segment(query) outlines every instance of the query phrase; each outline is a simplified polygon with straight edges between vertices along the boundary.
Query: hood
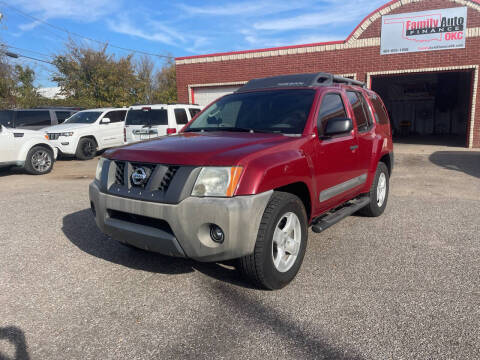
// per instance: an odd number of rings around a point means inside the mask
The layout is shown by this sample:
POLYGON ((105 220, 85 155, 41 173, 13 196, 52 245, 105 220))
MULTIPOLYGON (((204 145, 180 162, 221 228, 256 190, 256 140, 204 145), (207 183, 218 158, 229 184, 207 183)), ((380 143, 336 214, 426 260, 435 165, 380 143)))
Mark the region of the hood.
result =
POLYGON ((43 132, 56 133, 61 132, 65 132, 77 130, 84 128, 90 127, 94 124, 77 124, 73 123, 71 124, 67 123, 65 124, 66 123, 52 126, 45 128, 42 129, 43 132))
POLYGON ((298 141, 299 137, 292 137, 276 134, 214 132, 210 133, 183 133, 173 136, 167 136, 148 141, 137 143, 105 152, 105 157, 112 159, 139 162, 201 166, 202 165, 210 165, 227 166, 239 164, 242 159, 254 153, 294 141, 298 141))

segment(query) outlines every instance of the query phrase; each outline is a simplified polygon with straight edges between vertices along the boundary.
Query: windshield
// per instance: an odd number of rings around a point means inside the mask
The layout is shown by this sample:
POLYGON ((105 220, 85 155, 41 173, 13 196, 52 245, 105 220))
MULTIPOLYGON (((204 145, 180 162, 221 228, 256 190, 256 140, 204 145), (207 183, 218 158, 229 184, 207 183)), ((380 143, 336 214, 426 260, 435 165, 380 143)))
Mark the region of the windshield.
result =
POLYGON ((166 109, 154 109, 146 108, 144 109, 130 109, 127 114, 125 125, 140 125, 147 126, 164 125, 168 125, 168 117, 166 109))
POLYGON ((2 110, 4 111, 0 111, 0 125, 3 125, 7 127, 11 127, 13 119, 13 111, 11 110, 2 110))
POLYGON ((71 117, 64 121, 64 125, 65 123, 74 124, 91 124, 95 122, 99 117, 102 113, 103 112, 97 111, 81 111, 83 112, 78 112, 71 116, 71 117))
POLYGON ((262 132, 289 134, 301 134, 305 126, 315 94, 315 90, 305 89, 290 89, 286 90, 263 91, 247 93, 235 93, 224 97, 213 104, 201 114, 197 118, 186 130, 187 132, 198 131, 239 131, 262 132))

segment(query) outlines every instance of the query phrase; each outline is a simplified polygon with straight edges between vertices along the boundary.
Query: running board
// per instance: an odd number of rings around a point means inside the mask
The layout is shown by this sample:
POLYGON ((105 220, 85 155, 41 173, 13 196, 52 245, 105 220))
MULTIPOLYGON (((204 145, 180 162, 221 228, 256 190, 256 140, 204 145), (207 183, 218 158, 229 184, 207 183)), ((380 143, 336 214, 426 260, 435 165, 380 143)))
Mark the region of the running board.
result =
POLYGON ((370 203, 370 196, 364 196, 355 199, 345 204, 342 208, 322 217, 313 223, 312 227, 312 231, 316 233, 320 233, 343 219, 351 215, 356 212, 370 203))

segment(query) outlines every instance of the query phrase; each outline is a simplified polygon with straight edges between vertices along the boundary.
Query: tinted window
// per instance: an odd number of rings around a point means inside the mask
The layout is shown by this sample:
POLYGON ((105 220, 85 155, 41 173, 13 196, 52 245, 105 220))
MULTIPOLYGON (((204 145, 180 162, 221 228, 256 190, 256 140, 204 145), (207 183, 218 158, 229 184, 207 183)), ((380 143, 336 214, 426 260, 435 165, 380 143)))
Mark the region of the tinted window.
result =
POLYGON ((116 123, 121 122, 125 120, 126 110, 124 111, 112 111, 107 113, 104 117, 109 118, 111 123, 116 123))
POLYGON ((72 123, 89 124, 94 123, 102 113, 101 111, 81 111, 83 112, 78 112, 73 115, 67 120, 63 123, 72 123))
POLYGON ((189 127, 186 131, 252 131, 292 134, 301 134, 305 126, 315 94, 315 90, 305 89, 290 89, 288 90, 258 91, 247 93, 234 93, 221 98, 202 112, 189 127))
POLYGON ((375 118, 377 123, 384 124, 389 124, 389 119, 385 109, 380 99, 374 94, 372 94, 369 96, 373 106, 375 113, 374 112, 375 118))
POLYGON ((56 116, 57 118, 58 124, 62 123, 70 116, 71 112, 69 111, 55 111, 56 116))
POLYGON ((200 109, 196 108, 189 108, 190 115, 193 120, 193 117, 200 112, 200 109))
POLYGON ((149 109, 141 110, 142 109, 136 110, 132 110, 134 109, 128 111, 126 119, 126 125, 168 125, 168 117, 166 109, 155 109, 147 110, 149 109))
POLYGON ((187 124, 188 122, 187 114, 186 113, 185 109, 181 108, 176 108, 178 109, 174 109, 175 116, 177 124, 187 124))
POLYGON ((15 127, 34 126, 47 126, 51 125, 50 115, 49 111, 18 111, 15 122, 15 127))
POLYGON ((347 118, 347 116, 343 102, 340 94, 336 93, 329 93, 324 96, 321 104, 317 121, 317 124, 319 136, 323 135, 328 120, 335 118, 347 118))
POLYGON ((3 110, 5 111, 0 111, 0 125, 8 126, 10 127, 12 126, 13 116, 13 111, 9 110, 3 110))
POLYGON ((347 96, 352 107, 354 114, 358 130, 361 131, 367 130, 372 122, 368 111, 367 105, 364 98, 361 94, 357 92, 347 91, 347 96))

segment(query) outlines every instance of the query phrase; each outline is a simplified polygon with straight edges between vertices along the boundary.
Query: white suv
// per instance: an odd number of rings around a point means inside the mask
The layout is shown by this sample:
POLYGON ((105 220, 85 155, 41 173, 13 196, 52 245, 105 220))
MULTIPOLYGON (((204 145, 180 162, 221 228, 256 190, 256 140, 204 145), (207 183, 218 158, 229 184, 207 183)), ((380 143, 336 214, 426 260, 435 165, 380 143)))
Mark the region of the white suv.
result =
POLYGON ((45 131, 55 147, 57 147, 62 154, 71 155, 75 155, 78 159, 85 160, 93 158, 96 155, 97 151, 112 147, 123 145, 123 137, 124 121, 127 109, 105 108, 85 110, 75 113, 62 124, 42 129, 45 131))
POLYGON ((52 145, 43 132, 31 130, 8 128, 0 124, 0 167, 5 167, 18 166, 23 167, 29 174, 38 175, 49 173, 52 169, 55 160, 57 155, 57 149, 52 145))
POLYGON ((126 118, 125 124, 124 139, 125 143, 130 143, 176 133, 180 130, 197 114, 202 110, 202 106, 186 104, 157 104, 153 105, 136 105, 129 108, 126 118))

